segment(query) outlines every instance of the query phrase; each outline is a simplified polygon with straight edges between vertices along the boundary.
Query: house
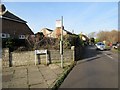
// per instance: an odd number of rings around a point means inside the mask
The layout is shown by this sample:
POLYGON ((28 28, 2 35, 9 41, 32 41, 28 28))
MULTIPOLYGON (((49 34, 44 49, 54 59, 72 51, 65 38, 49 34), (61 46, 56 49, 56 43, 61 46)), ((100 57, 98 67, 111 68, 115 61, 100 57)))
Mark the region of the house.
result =
MULTIPOLYGON (((61 36, 61 22, 62 24, 61 20, 56 20, 56 27, 52 34, 54 38, 57 38, 61 36)), ((64 25, 62 28, 63 32, 63 36, 68 34, 72 35, 72 33, 66 30, 65 31, 64 25)))
MULTIPOLYGON (((46 38, 47 37, 57 38, 61 36, 61 27, 60 23, 61 21, 60 20, 56 20, 56 26, 55 30, 52 30, 47 28, 43 28, 40 32, 42 32, 46 38)), ((63 36, 68 34, 72 35, 72 33, 64 29, 64 25, 63 28, 63 36)))
POLYGON ((6 7, 2 4, 0 4, 0 18, 2 22, 2 33, 1 31, 0 36, 2 39, 11 38, 9 37, 14 38, 21 39, 25 39, 25 36, 28 35, 33 35, 34 34, 27 24, 27 22, 23 20, 6 9, 6 7))
MULTIPOLYGON (((55 28, 57 29, 53 30, 47 28, 43 28, 40 32, 42 32, 43 33, 45 37, 49 37, 56 38, 60 37, 61 33, 61 27, 57 27, 55 28)), ((72 35, 72 33, 64 29, 64 26, 63 28, 63 35, 67 35, 68 34, 72 35)))
POLYGON ((43 33, 45 37, 52 37, 52 34, 53 30, 47 28, 43 28, 40 32, 42 32, 43 33))
MULTIPOLYGON (((53 34, 52 34, 54 38, 57 38, 61 36, 61 27, 56 27, 56 28, 53 32, 53 34)), ((72 33, 64 29, 64 26, 63 29, 63 36, 68 34, 72 35, 72 33)))

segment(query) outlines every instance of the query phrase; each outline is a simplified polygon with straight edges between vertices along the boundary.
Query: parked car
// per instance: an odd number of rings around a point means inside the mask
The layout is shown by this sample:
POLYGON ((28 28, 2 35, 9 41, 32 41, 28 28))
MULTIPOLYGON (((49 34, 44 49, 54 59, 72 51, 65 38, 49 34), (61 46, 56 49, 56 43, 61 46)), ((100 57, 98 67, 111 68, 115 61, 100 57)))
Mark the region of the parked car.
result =
POLYGON ((99 42, 95 44, 96 46, 97 51, 98 49, 101 50, 105 50, 106 48, 105 44, 103 42, 99 42))
POLYGON ((119 49, 118 48, 120 45, 120 43, 115 43, 111 46, 115 49, 119 49))

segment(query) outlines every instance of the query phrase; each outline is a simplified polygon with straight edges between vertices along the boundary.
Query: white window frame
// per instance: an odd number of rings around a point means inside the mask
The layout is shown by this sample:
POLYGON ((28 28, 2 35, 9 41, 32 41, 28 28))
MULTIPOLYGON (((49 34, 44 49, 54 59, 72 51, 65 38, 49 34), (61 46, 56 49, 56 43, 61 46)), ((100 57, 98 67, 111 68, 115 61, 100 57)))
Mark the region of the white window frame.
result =
POLYGON ((9 38, 10 36, 10 34, 6 34, 6 38, 9 38))
POLYGON ((9 38, 10 36, 10 34, 2 33, 0 35, 1 38, 9 38), (3 37, 3 35, 4 35, 4 36, 3 37))
POLYGON ((19 35, 19 39, 25 39, 25 35, 19 35))
POLYGON ((5 33, 1 33, 0 36, 2 38, 7 38, 5 33), (4 36, 3 37, 3 35, 4 35, 4 36))

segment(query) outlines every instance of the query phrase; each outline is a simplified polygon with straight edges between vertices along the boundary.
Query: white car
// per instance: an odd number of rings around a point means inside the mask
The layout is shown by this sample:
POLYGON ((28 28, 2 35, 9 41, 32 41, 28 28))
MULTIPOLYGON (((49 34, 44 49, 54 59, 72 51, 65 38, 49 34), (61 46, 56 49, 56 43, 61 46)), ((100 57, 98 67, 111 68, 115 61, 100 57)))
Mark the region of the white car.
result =
POLYGON ((113 44, 112 46, 114 49, 118 49, 118 48, 120 45, 119 43, 115 43, 117 44, 113 44))
POLYGON ((95 44, 96 45, 96 49, 103 50, 107 49, 104 47, 106 47, 104 43, 102 42, 97 42, 99 43, 95 44))

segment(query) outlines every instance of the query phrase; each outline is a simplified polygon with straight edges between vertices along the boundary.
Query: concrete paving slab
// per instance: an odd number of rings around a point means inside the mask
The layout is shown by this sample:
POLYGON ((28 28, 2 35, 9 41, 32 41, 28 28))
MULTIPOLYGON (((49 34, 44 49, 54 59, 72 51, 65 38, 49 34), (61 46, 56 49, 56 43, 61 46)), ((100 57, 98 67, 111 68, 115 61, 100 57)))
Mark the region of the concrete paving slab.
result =
POLYGON ((28 72, 34 71, 38 71, 38 67, 36 66, 29 66, 28 68, 27 66, 28 72))
POLYGON ((26 85, 27 88, 27 78, 17 78, 19 79, 12 78, 11 82, 11 86, 13 86, 15 88, 20 87, 21 88, 26 85))
POLYGON ((18 78, 27 78, 27 70, 26 69, 22 69, 20 70, 16 70, 13 76, 13 77, 17 79, 18 78))
POLYGON ((56 80, 61 74, 64 70, 65 69, 59 68, 61 67, 57 64, 51 64, 48 66, 47 66, 43 64, 39 64, 41 65, 38 65, 34 66, 36 65, 24 66, 16 67, 8 68, 4 68, 3 71, 3 77, 2 75, 3 83, 3 87, 6 88, 26 88, 30 90, 32 90, 30 89, 36 90, 32 88, 47 88, 51 87, 51 86, 56 80))
POLYGON ((50 69, 48 68, 50 67, 44 67, 46 68, 41 68, 43 69, 39 68, 45 79, 47 80, 56 78, 58 76, 50 69))
POLYGON ((51 64, 48 66, 52 69, 60 68, 59 65, 55 64, 51 64))
POLYGON ((42 68, 42 67, 46 67, 46 65, 42 64, 38 65, 37 66, 37 67, 42 68))
POLYGON ((47 80, 47 85, 48 83, 49 87, 56 81, 56 78, 52 79, 47 80))
POLYGON ((44 79, 40 72, 35 72, 33 73, 29 73, 28 76, 28 83, 29 85, 36 84, 44 82, 44 79))
POLYGON ((42 84, 32 85, 30 86, 30 90, 32 90, 32 88, 48 88, 48 87, 47 83, 40 83, 42 84))
POLYGON ((44 67, 46 68, 39 68, 44 77, 44 78, 49 86, 57 79, 57 75, 48 67, 44 67), (49 69, 48 70, 48 68, 49 68, 49 69))
POLYGON ((11 82, 10 81, 8 82, 2 82, 2 88, 9 88, 9 86, 11 82))
POLYGON ((63 73, 64 69, 58 68, 54 68, 56 69, 52 69, 52 70, 55 74, 59 76, 60 75, 63 73))
POLYGON ((2 68, 2 72, 11 72, 9 71, 13 72, 14 68, 12 67, 8 67, 10 68, 2 68))
POLYGON ((9 88, 27 88, 26 90, 30 90, 28 88, 29 88, 28 84, 26 84, 20 85, 17 84, 9 86, 9 88))
POLYGON ((11 80, 13 75, 13 72, 6 72, 2 74, 2 82, 7 82, 11 80))
POLYGON ((42 78, 36 77, 32 77, 34 78, 29 78, 29 83, 27 84, 32 85, 44 82, 44 79, 42 78))
POLYGON ((65 69, 62 69, 59 65, 55 64, 51 64, 50 66, 49 64, 50 69, 56 74, 59 76, 64 70, 65 69))

